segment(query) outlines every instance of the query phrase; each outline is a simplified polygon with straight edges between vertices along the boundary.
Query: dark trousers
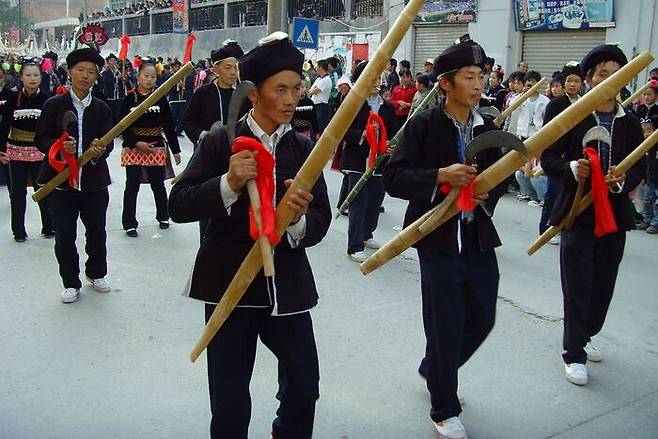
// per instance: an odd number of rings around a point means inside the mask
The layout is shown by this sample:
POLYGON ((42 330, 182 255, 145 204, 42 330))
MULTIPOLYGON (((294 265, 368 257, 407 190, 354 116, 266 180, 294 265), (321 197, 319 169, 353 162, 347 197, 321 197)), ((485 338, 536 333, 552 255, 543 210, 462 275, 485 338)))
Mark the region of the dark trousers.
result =
POLYGON ((138 227, 138 222, 136 218, 136 210, 137 198, 141 182, 141 178, 142 168, 146 171, 154 197, 156 206, 156 217, 157 221, 168 221, 169 217, 167 203, 167 194, 164 184, 165 170, 164 166, 126 166, 126 183, 124 193, 123 202, 122 223, 124 230, 138 227))
POLYGON ((315 110, 318 129, 318 133, 321 134, 327 126, 329 119, 329 107, 328 103, 320 103, 315 105, 315 110))
POLYGON ((347 197, 349 193, 349 179, 347 174, 343 174, 343 180, 342 178, 340 189, 339 196, 336 208, 340 208, 340 207, 347 197))
POLYGON ((542 208, 540 220, 539 225, 539 235, 543 234, 548 228, 549 226, 548 224, 553 207, 556 199, 561 189, 561 185, 559 181, 554 178, 548 177, 547 180, 547 188, 544 199, 544 205, 542 208))
POLYGON ((81 288, 79 258, 76 245, 77 227, 78 216, 84 225, 86 241, 85 251, 88 257, 85 266, 85 273, 88 278, 95 279, 105 277, 107 272, 106 231, 106 214, 109 202, 109 194, 107 189, 93 192, 65 191, 55 190, 49 195, 51 207, 55 224, 55 253, 58 261, 60 274, 65 288, 81 288))
POLYGON ((9 169, 8 165, 0 164, 0 186, 5 185, 7 186, 8 190, 10 190, 9 169))
MULTIPOLYGON (((251 400, 249 387, 254 365, 258 338, 278 358, 278 378, 279 388, 276 397, 280 402, 272 427, 273 437, 277 439, 304 439, 312 437, 316 401, 319 397, 319 370, 317 353, 310 312, 280 317, 271 317, 271 309, 235 308, 207 348, 209 388, 212 416, 210 430, 212 439, 247 439, 251 412, 251 400)), ((216 305, 206 305, 206 322, 211 315, 216 305)))
POLYGON ((571 231, 563 230, 561 235, 560 258, 561 280, 563 295, 564 311, 563 358, 566 363, 585 363, 587 357, 583 347, 601 330, 613 295, 619 265, 623 256, 626 236, 625 232, 616 232, 597 239, 594 235, 591 221, 576 221, 571 231))
MULTIPOLYGON (((362 188, 356 197, 349 206, 348 243, 347 253, 352 254, 356 252, 365 250, 363 242, 373 237, 373 233, 377 226, 379 217, 379 209, 383 200, 384 194, 384 189, 381 177, 372 176, 362 188)), ((361 177, 361 173, 348 173, 349 193, 361 177)))
POLYGON ((108 98, 107 103, 110 108, 112 112, 112 113, 114 124, 118 123, 120 119, 121 99, 109 99, 108 98))
MULTIPOLYGON (((19 238, 27 238, 27 233, 25 227, 26 202, 28 181, 30 179, 36 190, 40 187, 36 183, 41 167, 42 162, 11 161, 9 165, 9 173, 11 182, 10 191, 11 217, 11 226, 14 237, 19 238)), ((41 217, 42 228, 41 234, 51 234, 53 230, 52 218, 49 206, 49 196, 38 203, 41 217)))
POLYGON ((495 251, 481 252, 478 245, 475 226, 462 224, 462 240, 463 248, 460 255, 454 256, 418 250, 420 264, 423 319, 426 341, 426 352, 420 370, 426 377, 431 399, 430 417, 436 422, 459 415, 461 408, 457 397, 458 377, 458 370, 472 355, 487 337, 494 325, 499 274, 495 251))
POLYGON ((177 102, 171 102, 170 105, 175 128, 176 135, 180 135, 183 131, 183 120, 185 111, 187 106, 187 102, 183 101, 177 102))

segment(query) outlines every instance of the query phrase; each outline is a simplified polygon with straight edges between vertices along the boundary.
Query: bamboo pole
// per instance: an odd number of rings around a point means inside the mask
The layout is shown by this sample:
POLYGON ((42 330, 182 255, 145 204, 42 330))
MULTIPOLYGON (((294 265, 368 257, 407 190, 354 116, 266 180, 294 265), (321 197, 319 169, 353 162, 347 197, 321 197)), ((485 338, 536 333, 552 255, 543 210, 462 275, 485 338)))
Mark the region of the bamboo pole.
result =
MULTIPOLYGON (((486 193, 502 182, 517 169, 527 162, 529 157, 539 157, 541 152, 560 138, 604 102, 615 97, 618 91, 636 75, 654 60, 653 55, 648 52, 643 52, 625 66, 602 82, 596 87, 557 116, 535 134, 524 142, 527 150, 527 157, 513 150, 477 176, 474 189, 476 195, 486 193)), ((404 229, 395 237, 376 252, 360 266, 362 273, 368 274, 398 255, 428 234, 420 232, 418 228, 426 219, 426 214, 404 229)), ((433 223, 431 230, 435 229, 460 211, 453 205, 444 216, 433 223)), ((428 212, 430 216, 436 207, 428 212)))
MULTIPOLYGON (((299 189, 311 190, 354 118, 371 91, 373 82, 378 80, 380 72, 384 70, 386 64, 399 44, 404 35, 410 27, 425 0, 410 0, 388 32, 362 74, 343 102, 295 177, 291 185, 277 207, 277 233, 282 234, 293 219, 294 213, 287 205, 288 198, 299 189)), ((259 245, 255 244, 247 255, 206 325, 199 339, 193 348, 190 357, 193 363, 207 346, 228 317, 260 270, 262 264, 259 245)))
MULTIPOLYGON (((375 160, 374 164, 369 168, 366 171, 357 182, 344 201, 339 207, 335 217, 337 219, 355 199, 359 192, 376 170, 390 153, 387 152, 378 156, 375 160)), ((421 102, 408 117, 403 124, 398 130, 394 136, 389 142, 389 150, 392 150, 398 142, 409 120, 410 120, 421 112, 428 105, 432 98, 436 98, 436 95, 439 91, 439 81, 441 77, 439 77, 430 92, 421 102)))
POLYGON ((547 78, 543 78, 529 89, 522 95, 517 99, 506 109, 499 116, 494 119, 494 122, 499 128, 504 121, 508 117, 529 98, 536 93, 547 80, 547 78))
MULTIPOLYGON (((140 105, 135 108, 102 137, 98 141, 98 145, 105 146, 111 142, 130 126, 152 106, 156 104, 162 97, 166 95, 171 88, 176 85, 177 81, 186 76, 194 67, 193 63, 189 62, 173 75, 159 87, 154 90, 140 105)), ((67 167, 48 182, 32 195, 32 199, 37 202, 41 200, 51 192, 67 180, 71 169, 67 167)), ((87 149, 77 160, 79 170, 92 159, 91 149, 87 149)))
POLYGON ((651 86, 654 80, 650 80, 646 83, 635 92, 627 99, 620 104, 625 108, 630 105, 643 93, 651 86))
MULTIPOLYGON (((658 129, 640 144, 634 151, 622 160, 616 167, 613 175, 617 177, 624 174, 636 163, 644 157, 646 153, 658 143, 658 129)), ((556 226, 551 226, 531 245, 527 251, 527 255, 532 255, 555 236, 561 232, 566 227, 569 217, 567 216, 556 226)), ((575 214, 576 218, 594 202, 590 191, 586 196, 584 196, 579 204, 575 214)))

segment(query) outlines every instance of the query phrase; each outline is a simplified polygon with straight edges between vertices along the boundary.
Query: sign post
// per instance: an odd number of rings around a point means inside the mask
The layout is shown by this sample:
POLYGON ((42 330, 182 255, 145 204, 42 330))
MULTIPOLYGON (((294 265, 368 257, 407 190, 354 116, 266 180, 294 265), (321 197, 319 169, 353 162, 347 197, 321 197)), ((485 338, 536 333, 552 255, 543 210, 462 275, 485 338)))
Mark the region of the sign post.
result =
POLYGON ((293 36, 292 41, 295 46, 301 49, 317 49, 319 37, 319 20, 307 19, 295 17, 293 20, 293 36))

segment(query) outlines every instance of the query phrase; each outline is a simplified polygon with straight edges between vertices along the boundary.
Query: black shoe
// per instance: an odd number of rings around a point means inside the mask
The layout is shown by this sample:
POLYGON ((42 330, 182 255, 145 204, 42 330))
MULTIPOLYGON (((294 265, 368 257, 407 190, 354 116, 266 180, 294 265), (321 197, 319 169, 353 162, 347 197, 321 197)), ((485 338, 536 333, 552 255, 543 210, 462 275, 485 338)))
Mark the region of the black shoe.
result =
POLYGON ((169 227, 169 222, 165 221, 160 221, 159 224, 159 228, 163 230, 168 229, 169 227))
POLYGON ((133 237, 133 238, 138 236, 138 233, 136 229, 134 228, 127 230, 126 233, 129 237, 133 237))
POLYGON ((380 206, 379 211, 380 215, 382 213, 385 213, 385 208, 382 204, 382 206, 380 206))
POLYGON ((42 236, 47 239, 49 239, 54 238, 55 234, 55 232, 51 230, 51 231, 42 232, 42 236))
POLYGON ((15 235, 14 240, 17 242, 22 243, 20 242, 25 242, 27 238, 28 237, 16 237, 15 235))

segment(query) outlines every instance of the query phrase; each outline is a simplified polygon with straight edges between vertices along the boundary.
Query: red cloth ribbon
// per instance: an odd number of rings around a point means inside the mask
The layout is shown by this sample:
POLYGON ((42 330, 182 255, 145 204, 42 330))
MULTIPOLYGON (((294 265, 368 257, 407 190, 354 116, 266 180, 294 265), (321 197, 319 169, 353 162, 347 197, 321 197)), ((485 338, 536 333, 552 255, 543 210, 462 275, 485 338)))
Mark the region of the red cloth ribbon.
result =
POLYGON ((365 131, 367 140, 370 150, 370 155, 368 163, 368 167, 372 167, 376 159, 377 155, 385 153, 387 149, 387 133, 382 117, 373 112, 370 112, 367 122, 365 131), (379 128, 379 139, 377 139, 377 124, 379 128))
POLYGON ((131 38, 127 35, 125 35, 120 38, 121 45, 119 53, 119 59, 123 61, 125 61, 127 57, 128 51, 128 46, 131 42, 131 38))
POLYGON ((65 94, 69 92, 69 89, 65 86, 61 85, 56 88, 56 95, 58 95, 65 94))
POLYGON ((77 161, 73 155, 65 151, 64 146, 64 142, 71 136, 65 131, 49 149, 48 158, 49 163, 57 172, 61 172, 68 166, 70 170, 68 181, 69 185, 73 188, 77 187, 78 177, 78 168, 77 161), (60 161, 57 157, 58 153, 64 158, 60 161))
POLYGON ((245 150, 257 152, 256 156, 257 168, 257 176, 255 180, 258 188, 261 203, 260 210, 261 220, 262 226, 261 235, 259 235, 256 225, 253 209, 249 207, 250 227, 250 234, 252 239, 256 240, 261 236, 266 236, 271 245, 276 245, 280 239, 276 232, 276 218, 274 204, 273 206, 275 185, 274 180, 274 171, 275 159, 260 142, 253 138, 244 136, 241 136, 236 138, 232 146, 232 152, 236 153, 245 150))
POLYGON ((186 64, 191 61, 192 57, 192 47, 194 43, 197 39, 195 35, 191 33, 190 33, 187 38, 185 48, 183 60, 183 64, 186 64))
POLYGON ((594 205, 595 221, 595 228, 594 232, 596 237, 599 238, 609 233, 613 233, 618 230, 617 226, 608 195, 608 188, 601 167, 599 155, 594 148, 588 147, 583 149, 583 152, 590 162, 591 176, 591 188, 594 205))
MULTIPOLYGON (((473 178, 469 184, 460 188, 459 193, 455 201, 455 205, 460 211, 465 212, 471 212, 476 208, 472 200, 473 196, 473 189, 475 182, 475 178, 473 178)), ((447 195, 453 187, 447 184, 442 184, 440 187, 440 191, 447 195)))

